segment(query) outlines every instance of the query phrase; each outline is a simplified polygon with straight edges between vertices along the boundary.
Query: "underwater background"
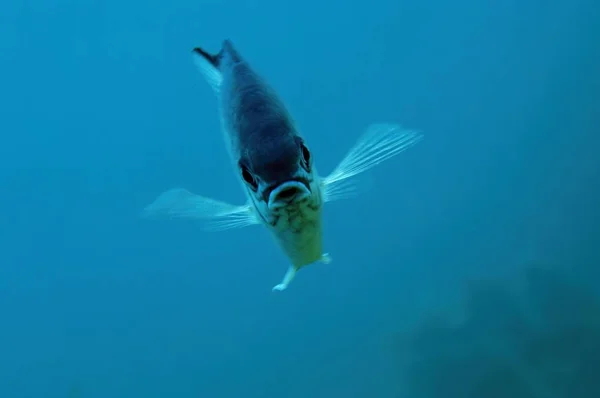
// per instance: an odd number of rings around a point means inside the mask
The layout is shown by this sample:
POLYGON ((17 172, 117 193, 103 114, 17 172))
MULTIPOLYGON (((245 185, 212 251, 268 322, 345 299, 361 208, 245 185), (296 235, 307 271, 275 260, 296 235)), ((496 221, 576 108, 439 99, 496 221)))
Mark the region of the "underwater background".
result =
POLYGON ((284 1, 200 0, 190 1, 26 0, 1 2, 0 13, 0 398, 148 398, 369 397, 394 398, 531 397, 535 398, 598 397, 599 383, 585 354, 600 353, 599 311, 591 309, 577 318, 515 322, 517 312, 500 309, 507 300, 486 299, 486 294, 523 277, 531 267, 565 269, 581 288, 552 290, 543 297, 569 297, 563 314, 594 307, 592 298, 600 289, 600 3, 592 0, 509 0, 498 2, 467 0, 284 1), (214 94, 193 65, 190 50, 197 45, 215 53, 227 37, 282 96, 308 141, 321 174, 332 170, 371 122, 393 122, 424 133, 424 141, 369 172, 370 188, 358 198, 332 203, 325 208, 325 248, 334 262, 304 268, 285 293, 270 292, 289 264, 266 231, 258 226, 210 234, 191 221, 152 221, 139 218, 140 211, 160 193, 175 186, 237 204, 244 200, 224 147, 214 94), (490 337, 512 358, 502 370, 482 375, 480 362, 453 360, 469 342, 490 337), (519 392, 502 392, 508 370, 531 382, 519 392), (538 335, 577 326, 577 330, 543 341, 522 324, 536 323, 538 335), (541 354, 560 346, 569 354, 569 365, 541 354), (427 330, 431 313, 445 313, 451 320, 427 330), (429 365, 444 361, 446 372, 414 364, 426 357, 429 365), (550 381, 567 372, 571 381, 557 388, 550 381), (515 346, 536 347, 535 361, 519 350, 515 346), (589 345, 576 351, 567 344, 584 341, 589 345), (578 385, 577 395, 565 385, 578 385), (528 342, 514 342, 527 333, 528 342))

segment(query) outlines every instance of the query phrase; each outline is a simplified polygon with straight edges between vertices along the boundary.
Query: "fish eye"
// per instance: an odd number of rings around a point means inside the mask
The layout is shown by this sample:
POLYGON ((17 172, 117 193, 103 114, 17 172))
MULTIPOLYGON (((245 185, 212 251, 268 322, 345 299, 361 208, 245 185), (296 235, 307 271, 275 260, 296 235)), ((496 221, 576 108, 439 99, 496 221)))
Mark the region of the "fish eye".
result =
POLYGON ((254 177, 250 172, 247 167, 243 166, 241 166, 242 177, 247 184, 250 185, 253 190, 257 190, 258 186, 258 185, 255 178, 254 177))
POLYGON ((303 162, 306 169, 309 170, 310 170, 310 164, 311 156, 310 152, 307 147, 303 144, 301 146, 303 162))

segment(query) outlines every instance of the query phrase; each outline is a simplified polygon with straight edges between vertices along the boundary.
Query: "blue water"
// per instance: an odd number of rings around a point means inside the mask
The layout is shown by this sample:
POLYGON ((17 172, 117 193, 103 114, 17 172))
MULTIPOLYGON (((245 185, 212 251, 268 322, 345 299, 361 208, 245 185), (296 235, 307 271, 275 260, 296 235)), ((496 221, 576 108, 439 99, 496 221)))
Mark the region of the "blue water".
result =
POLYGON ((118 398, 399 397, 398 370, 395 366, 394 336, 431 306, 442 305, 457 293, 466 279, 503 274, 532 260, 567 261, 581 254, 575 248, 586 240, 599 217, 600 139, 600 78, 600 4, 594 0, 420 1, 284 1, 200 0, 190 1, 30 0, 0 4, 0 398, 118 398), (287 269, 286 259, 266 232, 257 227, 207 234, 192 222, 142 220, 138 212, 164 190, 178 186, 236 204, 244 200, 223 146, 215 97, 192 63, 191 49, 197 45, 215 53, 225 37, 231 39, 245 58, 276 88, 289 107, 309 143, 321 174, 330 172, 370 122, 390 121, 422 131, 426 140, 371 172, 372 188, 359 198, 329 204, 325 216, 326 248, 334 262, 303 269, 287 291, 276 295, 270 290, 287 269))

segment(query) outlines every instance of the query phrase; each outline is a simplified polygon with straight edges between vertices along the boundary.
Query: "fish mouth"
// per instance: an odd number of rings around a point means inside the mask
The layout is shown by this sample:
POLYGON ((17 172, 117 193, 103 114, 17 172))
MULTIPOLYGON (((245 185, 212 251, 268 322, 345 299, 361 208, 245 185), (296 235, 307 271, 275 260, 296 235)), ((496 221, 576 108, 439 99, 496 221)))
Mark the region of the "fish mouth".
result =
POLYGON ((292 203, 303 199, 311 195, 311 192, 307 183, 303 181, 297 181, 293 180, 291 181, 287 181, 278 185, 271 190, 268 197, 268 207, 271 209, 275 209, 287 206, 292 203))

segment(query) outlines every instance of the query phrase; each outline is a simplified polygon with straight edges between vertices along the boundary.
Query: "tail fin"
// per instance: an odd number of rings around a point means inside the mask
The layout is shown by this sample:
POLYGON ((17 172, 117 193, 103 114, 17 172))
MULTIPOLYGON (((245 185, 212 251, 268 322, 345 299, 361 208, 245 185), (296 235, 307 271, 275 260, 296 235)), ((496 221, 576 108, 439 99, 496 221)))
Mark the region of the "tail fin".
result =
POLYGON ((207 81, 216 92, 219 92, 220 87, 222 80, 222 75, 219 68, 220 62, 222 58, 223 50, 215 55, 210 54, 198 47, 193 49, 194 60, 196 65, 207 81))

